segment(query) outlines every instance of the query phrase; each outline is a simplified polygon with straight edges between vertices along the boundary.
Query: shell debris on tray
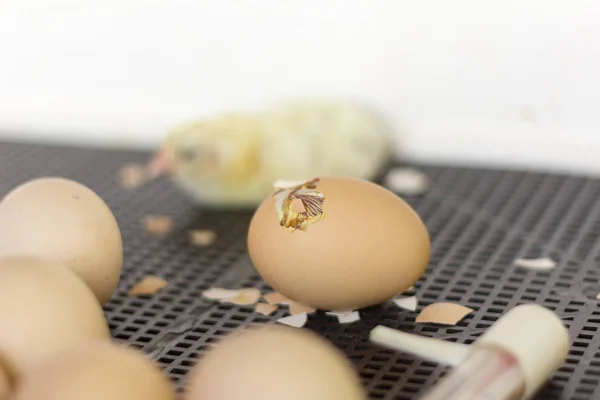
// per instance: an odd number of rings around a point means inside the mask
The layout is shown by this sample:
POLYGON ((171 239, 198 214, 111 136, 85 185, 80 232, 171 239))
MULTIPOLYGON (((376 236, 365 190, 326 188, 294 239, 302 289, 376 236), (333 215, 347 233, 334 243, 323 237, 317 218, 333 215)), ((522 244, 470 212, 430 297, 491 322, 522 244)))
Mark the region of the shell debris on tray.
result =
POLYGON ((143 220, 143 224, 146 232, 152 235, 161 236, 166 234, 170 232, 173 226, 173 221, 171 217, 164 215, 153 214, 146 216, 143 220))
POLYGON ((217 240, 217 236, 215 232, 211 230, 207 229, 196 229, 189 232, 190 242, 194 245, 200 247, 207 247, 213 244, 217 240))
POLYGON ((266 303, 257 303, 255 306, 255 311, 263 315, 268 316, 272 314, 276 311, 278 307, 275 305, 270 304, 266 303))
POLYGON ((455 325, 468 315, 475 311, 472 309, 458 304, 446 302, 441 302, 437 303, 434 303, 427 306, 418 314, 415 321, 418 323, 430 323, 446 325, 455 325))
POLYGON ((393 299, 393 303, 397 306, 403 309, 410 311, 416 311, 418 305, 418 301, 416 296, 411 296, 409 297, 405 297, 393 299))
POLYGON ((168 286, 168 282, 164 279, 160 277, 152 275, 146 276, 131 288, 128 293, 129 296, 150 296, 156 294, 160 290, 168 286))

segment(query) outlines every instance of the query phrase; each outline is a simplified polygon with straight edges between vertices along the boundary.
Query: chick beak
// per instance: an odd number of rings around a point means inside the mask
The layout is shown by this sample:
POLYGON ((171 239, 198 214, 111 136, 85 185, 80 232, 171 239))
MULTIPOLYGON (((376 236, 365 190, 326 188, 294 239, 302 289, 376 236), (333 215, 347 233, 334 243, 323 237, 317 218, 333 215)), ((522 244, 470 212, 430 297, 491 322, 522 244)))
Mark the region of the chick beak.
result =
POLYGON ((147 169, 149 176, 153 179, 162 176, 170 174, 173 170, 174 166, 171 158, 167 149, 163 147, 156 152, 147 165, 147 169))

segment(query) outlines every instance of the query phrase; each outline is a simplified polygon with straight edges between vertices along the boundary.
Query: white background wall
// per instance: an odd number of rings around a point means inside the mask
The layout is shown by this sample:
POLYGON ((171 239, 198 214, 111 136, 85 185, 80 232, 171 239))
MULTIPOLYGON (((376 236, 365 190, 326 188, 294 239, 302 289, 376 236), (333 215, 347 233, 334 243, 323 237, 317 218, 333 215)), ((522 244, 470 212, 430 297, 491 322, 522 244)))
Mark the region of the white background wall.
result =
POLYGON ((600 2, 579 0, 427 1, 387 0, 1 0, 0 5, 0 130, 25 138, 92 142, 107 145, 154 146, 172 124, 224 110, 254 108, 296 95, 346 95, 365 100, 378 107, 394 123, 400 138, 397 150, 414 158, 438 161, 465 160, 516 166, 524 165, 600 172, 600 2))

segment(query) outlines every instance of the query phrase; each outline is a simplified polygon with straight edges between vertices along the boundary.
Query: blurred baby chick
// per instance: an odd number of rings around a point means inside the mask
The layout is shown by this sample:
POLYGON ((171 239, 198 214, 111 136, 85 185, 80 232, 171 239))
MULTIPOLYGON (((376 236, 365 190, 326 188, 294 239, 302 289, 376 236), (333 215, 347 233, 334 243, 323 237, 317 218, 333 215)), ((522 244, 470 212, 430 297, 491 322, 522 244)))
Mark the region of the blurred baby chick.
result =
POLYGON ((182 126, 171 132, 149 165, 152 176, 169 175, 200 204, 221 207, 254 207, 273 192, 273 183, 279 180, 307 180, 321 176, 347 176, 371 180, 377 176, 392 157, 394 146, 386 124, 369 110, 358 105, 342 102, 321 102, 305 101, 279 106, 257 114, 228 113, 219 115, 211 120, 201 121, 182 126))

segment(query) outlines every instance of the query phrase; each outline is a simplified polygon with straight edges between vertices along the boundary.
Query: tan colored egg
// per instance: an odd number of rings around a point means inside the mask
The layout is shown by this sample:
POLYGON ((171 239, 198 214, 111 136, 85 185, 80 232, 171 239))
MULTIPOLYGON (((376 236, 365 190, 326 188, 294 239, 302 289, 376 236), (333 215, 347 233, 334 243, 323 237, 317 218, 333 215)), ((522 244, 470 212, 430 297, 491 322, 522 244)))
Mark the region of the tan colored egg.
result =
POLYGON ((175 396, 170 382, 155 365, 144 355, 136 350, 107 342, 90 342, 69 349, 41 363, 24 377, 16 391, 15 400, 154 400, 174 400, 175 396))
POLYGON ((103 305, 111 297, 117 286, 120 277, 123 261, 122 239, 118 225, 111 211, 103 200, 91 190, 82 184, 62 178, 41 178, 24 183, 13 190, 0 202, 0 256, 17 253, 32 253, 54 258, 72 270, 84 280, 103 305))
POLYGON ((12 379, 20 377, 25 371, 44 359, 71 346, 90 339, 109 340, 110 334, 102 309, 94 295, 81 279, 56 261, 28 256, 11 256, 0 260, 0 322, 3 327, 0 331, 0 363, 12 379))
POLYGON ((250 399, 273 400, 367 400, 358 377, 350 363, 340 351, 324 339, 307 330, 275 326, 251 328, 227 337, 205 356, 191 372, 186 392, 186 400, 229 400, 250 399))
POLYGON ((11 392, 12 391, 11 386, 7 372, 0 367, 0 400, 4 400, 8 399, 11 392))
POLYGON ((316 185, 316 190, 326 198, 321 205, 325 214, 322 219, 317 219, 304 230, 291 231, 281 226, 276 209, 275 197, 269 197, 259 206, 251 222, 248 234, 248 248, 253 264, 263 279, 278 292, 300 303, 327 310, 354 310, 387 301, 412 286, 424 272, 430 258, 430 240, 426 227, 415 211, 401 198, 384 188, 371 182, 349 178, 322 178, 316 185))

